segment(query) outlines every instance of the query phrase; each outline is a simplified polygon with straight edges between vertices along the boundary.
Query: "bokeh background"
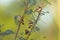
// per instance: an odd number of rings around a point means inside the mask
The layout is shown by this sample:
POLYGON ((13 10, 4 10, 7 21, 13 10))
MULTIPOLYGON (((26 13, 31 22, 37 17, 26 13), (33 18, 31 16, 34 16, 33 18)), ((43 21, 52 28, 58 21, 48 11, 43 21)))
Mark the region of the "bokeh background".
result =
MULTIPOLYGON (((48 12, 44 14, 46 15, 44 15, 40 16, 39 20, 36 26, 37 26, 39 30, 37 32, 37 29, 35 29, 35 32, 33 31, 28 40, 59 40, 59 39, 60 35, 59 37, 60 33, 59 35, 60 24, 60 20, 59 22, 60 18, 59 20, 60 16, 59 18, 60 14, 60 10, 59 12, 60 8, 59 4, 60 2, 59 0, 58 1, 57 3, 57 0, 36 0, 38 2, 34 2, 36 1, 34 0, 30 0, 31 2, 29 9, 30 9, 34 10, 37 6, 38 5, 42 7, 43 5, 43 9, 41 13, 48 12), (57 10, 58 10, 58 11, 57 12, 57 10)), ((16 31, 17 31, 17 27, 18 27, 15 22, 14 17, 17 15, 23 15, 24 11, 24 2, 27 0, 0 0, 0 33, 1 37, 0 35, 0 40, 14 40, 16 31), (6 34, 7 31, 8 34, 6 34)), ((18 34, 17 40, 22 40, 18 37, 22 36, 20 37, 26 38, 26 35, 23 33, 25 33, 25 29, 28 29, 29 31, 28 26, 28 20, 31 19, 32 19, 32 17, 30 13, 28 14, 26 14, 24 18, 24 23, 26 24, 22 25, 21 24, 21 28, 18 34)), ((36 16, 37 15, 36 11, 35 14, 36 16)), ((34 17, 36 18, 37 16, 34 17)))

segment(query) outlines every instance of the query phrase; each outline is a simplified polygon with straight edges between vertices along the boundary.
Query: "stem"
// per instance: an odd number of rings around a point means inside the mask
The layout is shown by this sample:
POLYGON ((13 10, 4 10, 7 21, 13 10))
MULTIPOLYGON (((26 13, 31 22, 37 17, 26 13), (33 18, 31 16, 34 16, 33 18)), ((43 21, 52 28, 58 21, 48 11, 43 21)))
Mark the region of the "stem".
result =
POLYGON ((38 15, 38 16, 33 25, 31 29, 31 30, 27 36, 26 40, 28 40, 28 39, 31 34, 31 33, 36 25, 39 19, 41 11, 38 15))
POLYGON ((16 40, 17 36, 19 32, 22 21, 24 18, 25 12, 28 8, 28 4, 27 0, 26 0, 25 7, 24 13, 22 17, 21 18, 20 22, 19 22, 17 31, 15 36, 15 40, 16 40))
POLYGON ((24 13, 23 16, 21 18, 20 22, 19 22, 17 31, 15 36, 15 40, 16 40, 17 36, 19 32, 22 21, 24 17, 24 13))
MULTIPOLYGON (((31 34, 31 33, 36 25, 39 19, 39 17, 41 13, 42 9, 41 9, 40 14, 39 12, 38 16, 33 25, 30 32, 28 34, 26 38, 26 40, 28 40, 28 39, 31 34)), ((44 3, 43 2, 41 8, 43 8, 44 7, 44 3)))

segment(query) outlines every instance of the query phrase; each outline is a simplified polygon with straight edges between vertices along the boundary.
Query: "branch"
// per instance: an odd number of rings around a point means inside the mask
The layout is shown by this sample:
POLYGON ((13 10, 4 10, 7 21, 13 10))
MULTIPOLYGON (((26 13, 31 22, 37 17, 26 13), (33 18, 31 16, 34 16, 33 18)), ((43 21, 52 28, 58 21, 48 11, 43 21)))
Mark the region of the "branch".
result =
POLYGON ((16 40, 18 34, 20 29, 20 27, 23 21, 22 21, 24 18, 25 12, 28 8, 28 4, 27 0, 26 1, 24 13, 22 16, 20 21, 19 22, 17 31, 15 36, 15 40, 16 40))
POLYGON ((39 14, 38 12, 38 16, 33 25, 30 32, 28 34, 26 40, 28 40, 28 39, 31 34, 31 33, 36 25, 39 19, 40 15, 40 14, 42 10, 41 10, 39 14))

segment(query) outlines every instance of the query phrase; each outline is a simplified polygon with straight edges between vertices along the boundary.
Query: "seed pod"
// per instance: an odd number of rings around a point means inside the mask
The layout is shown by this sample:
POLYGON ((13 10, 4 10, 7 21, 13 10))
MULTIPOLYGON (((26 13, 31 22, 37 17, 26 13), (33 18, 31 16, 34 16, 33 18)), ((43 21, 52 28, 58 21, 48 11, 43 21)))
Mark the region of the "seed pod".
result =
POLYGON ((30 32, 26 29, 25 32, 26 35, 30 32))
POLYGON ((28 25, 30 26, 27 28, 31 28, 33 24, 33 23, 30 19, 28 25))

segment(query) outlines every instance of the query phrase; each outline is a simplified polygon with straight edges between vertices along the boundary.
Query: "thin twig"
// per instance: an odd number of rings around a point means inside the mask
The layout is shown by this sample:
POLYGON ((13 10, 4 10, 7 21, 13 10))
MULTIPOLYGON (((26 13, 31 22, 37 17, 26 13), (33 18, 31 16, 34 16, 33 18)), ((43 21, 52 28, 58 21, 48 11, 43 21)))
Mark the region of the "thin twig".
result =
POLYGON ((24 13, 23 16, 22 16, 20 21, 18 25, 18 28, 15 36, 15 40, 16 40, 18 33, 20 29, 21 24, 24 17, 24 13))
POLYGON ((41 11, 38 15, 38 16, 33 25, 30 32, 28 34, 26 40, 28 40, 29 36, 30 36, 32 31, 36 25, 39 19, 41 11))
POLYGON ((17 36, 19 32, 22 21, 24 18, 25 12, 28 8, 28 4, 27 0, 26 1, 25 8, 23 16, 22 16, 20 21, 18 27, 15 37, 15 40, 16 40, 17 36))
POLYGON ((41 10, 38 15, 38 16, 33 25, 30 32, 28 34, 26 38, 26 40, 28 40, 28 39, 31 34, 31 33, 36 25, 39 19, 43 6, 44 8, 44 3, 42 3, 41 10))

